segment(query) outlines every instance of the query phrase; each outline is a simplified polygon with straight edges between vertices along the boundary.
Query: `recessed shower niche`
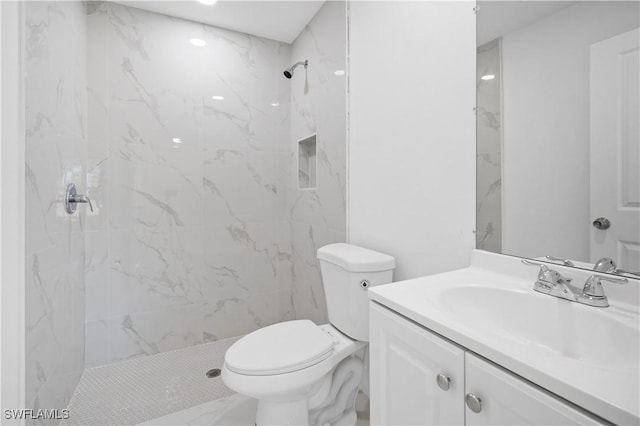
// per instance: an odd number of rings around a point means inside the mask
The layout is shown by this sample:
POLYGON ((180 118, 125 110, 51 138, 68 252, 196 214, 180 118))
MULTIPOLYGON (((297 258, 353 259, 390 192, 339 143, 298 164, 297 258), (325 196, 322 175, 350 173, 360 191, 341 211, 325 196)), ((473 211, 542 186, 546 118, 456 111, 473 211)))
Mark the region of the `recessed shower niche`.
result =
POLYGON ((298 189, 315 189, 317 185, 317 161, 316 148, 317 134, 314 134, 298 141, 298 189))

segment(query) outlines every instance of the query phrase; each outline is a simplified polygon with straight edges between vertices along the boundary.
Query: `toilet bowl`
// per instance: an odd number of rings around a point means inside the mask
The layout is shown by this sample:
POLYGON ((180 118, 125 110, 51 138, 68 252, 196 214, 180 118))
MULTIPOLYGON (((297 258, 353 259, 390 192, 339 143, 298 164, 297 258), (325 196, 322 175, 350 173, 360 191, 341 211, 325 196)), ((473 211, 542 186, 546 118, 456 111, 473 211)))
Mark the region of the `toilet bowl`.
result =
MULTIPOLYGON (((333 381, 336 366, 346 360, 354 360, 342 369, 349 369, 351 377, 361 376, 363 365, 362 360, 354 355, 367 343, 350 339, 328 323, 319 327, 307 319, 280 323, 261 329, 242 338, 227 351, 221 374, 226 385, 237 392, 259 400, 255 424, 309 424, 309 411, 313 411, 317 405, 331 403, 346 407, 351 401, 335 401, 337 392, 331 395, 332 386, 336 389, 345 386, 344 382, 338 383, 333 381), (332 397, 334 401, 327 401, 327 397, 332 397)), ((347 391, 342 392, 348 400, 357 389, 360 379, 347 391)))
POLYGON ((395 266, 395 258, 374 251, 346 244, 332 244, 318 250, 330 324, 319 326, 308 320, 287 321, 262 328, 245 336, 232 345, 227 352, 222 370, 222 379, 228 387, 237 392, 258 400, 255 425, 356 424, 355 397, 362 378, 364 368, 363 353, 368 341, 368 299, 366 292, 372 286, 391 282, 392 271, 395 266))

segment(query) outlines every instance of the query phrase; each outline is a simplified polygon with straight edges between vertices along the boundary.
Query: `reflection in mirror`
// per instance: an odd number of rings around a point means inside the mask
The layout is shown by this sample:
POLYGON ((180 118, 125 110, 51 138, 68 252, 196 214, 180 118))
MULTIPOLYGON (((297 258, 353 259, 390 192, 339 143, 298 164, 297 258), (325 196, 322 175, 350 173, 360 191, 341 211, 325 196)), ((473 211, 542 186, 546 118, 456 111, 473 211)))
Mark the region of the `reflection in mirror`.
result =
POLYGON ((566 2, 524 1, 480 1, 477 21, 477 248, 494 252, 593 269, 601 258, 612 258, 616 265, 609 272, 621 274, 640 270, 640 100, 640 10, 638 1, 598 1, 566 2))

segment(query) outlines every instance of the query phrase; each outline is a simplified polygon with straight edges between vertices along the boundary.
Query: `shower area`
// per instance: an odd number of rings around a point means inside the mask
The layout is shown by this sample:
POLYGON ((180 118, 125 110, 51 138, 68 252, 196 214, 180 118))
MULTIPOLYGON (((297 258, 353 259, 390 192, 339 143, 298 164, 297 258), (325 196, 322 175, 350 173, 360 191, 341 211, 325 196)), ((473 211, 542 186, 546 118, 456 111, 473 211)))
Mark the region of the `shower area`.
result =
MULTIPOLYGON (((67 424, 138 424, 215 399, 221 407, 232 395, 217 378, 206 378, 206 369, 220 367, 225 350, 235 338, 264 326, 289 319, 309 319, 319 324, 327 322, 325 301, 316 254, 318 247, 346 239, 346 6, 344 2, 317 2, 317 11, 293 41, 278 41, 145 10, 141 3, 52 1, 22 3, 23 39, 26 216, 26 408, 69 409, 67 424), (73 215, 64 210, 65 188, 71 183, 92 203, 79 203, 73 215), (296 67, 289 78, 282 74, 298 61, 309 61, 296 67)), ((61 419, 41 419, 33 423, 58 423, 61 419)), ((252 2, 242 2, 251 14, 252 2)))

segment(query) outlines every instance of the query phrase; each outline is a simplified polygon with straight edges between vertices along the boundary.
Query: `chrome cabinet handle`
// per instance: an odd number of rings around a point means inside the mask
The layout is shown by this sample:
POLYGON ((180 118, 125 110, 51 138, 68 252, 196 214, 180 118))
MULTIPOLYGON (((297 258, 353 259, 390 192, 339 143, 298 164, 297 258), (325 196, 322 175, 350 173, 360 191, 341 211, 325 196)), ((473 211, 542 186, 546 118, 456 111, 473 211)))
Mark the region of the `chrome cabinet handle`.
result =
POLYGON ((75 184, 71 183, 66 186, 64 201, 65 205, 65 211, 69 214, 73 214, 77 209, 77 203, 88 203, 92 213, 94 210, 91 201, 86 195, 78 195, 75 184))
POLYGON ((467 406, 472 412, 476 413, 480 413, 482 408, 482 402, 481 398, 474 394, 470 393, 468 393, 465 397, 465 401, 467 406))
POLYGON ((436 380, 437 384, 442 390, 447 391, 449 390, 451 381, 451 378, 444 374, 440 373, 436 376, 436 380))

